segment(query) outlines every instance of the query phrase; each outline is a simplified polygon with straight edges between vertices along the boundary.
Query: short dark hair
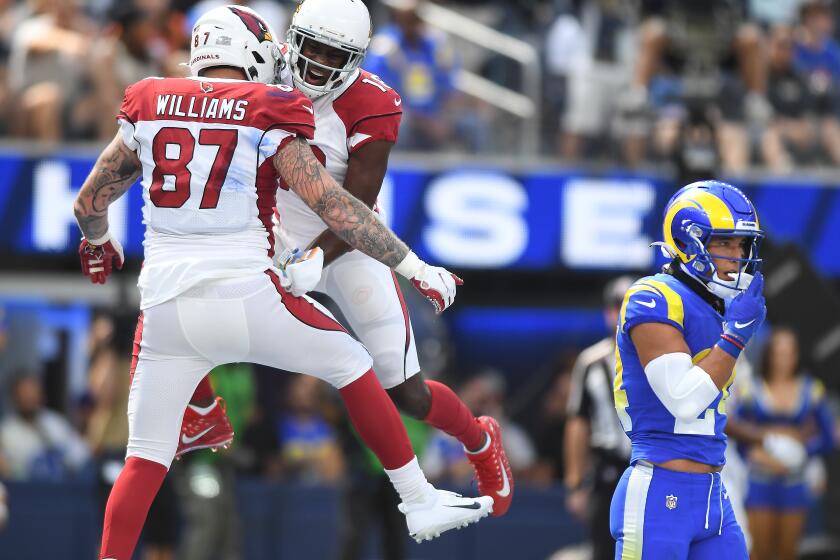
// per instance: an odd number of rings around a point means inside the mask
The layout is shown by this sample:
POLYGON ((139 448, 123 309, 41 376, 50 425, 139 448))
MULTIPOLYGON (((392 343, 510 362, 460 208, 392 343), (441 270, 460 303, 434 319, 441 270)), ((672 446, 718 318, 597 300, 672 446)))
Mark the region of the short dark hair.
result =
POLYGON ((138 7, 133 0, 123 0, 114 3, 112 7, 108 12, 108 18, 110 22, 117 23, 125 29, 133 24, 148 18, 148 14, 138 7))

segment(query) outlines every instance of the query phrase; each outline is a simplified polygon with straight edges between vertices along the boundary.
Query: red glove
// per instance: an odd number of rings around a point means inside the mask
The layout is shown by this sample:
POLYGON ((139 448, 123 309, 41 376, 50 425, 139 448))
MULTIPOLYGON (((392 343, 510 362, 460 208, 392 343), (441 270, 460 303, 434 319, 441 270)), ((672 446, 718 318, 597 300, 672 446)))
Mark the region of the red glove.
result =
POLYGON ((121 270, 124 263, 124 256, 123 249, 119 242, 107 232, 103 237, 96 240, 89 240, 82 238, 79 249, 82 271, 85 276, 89 277, 92 283, 105 284, 107 278, 113 270, 113 259, 116 259, 116 267, 121 270))

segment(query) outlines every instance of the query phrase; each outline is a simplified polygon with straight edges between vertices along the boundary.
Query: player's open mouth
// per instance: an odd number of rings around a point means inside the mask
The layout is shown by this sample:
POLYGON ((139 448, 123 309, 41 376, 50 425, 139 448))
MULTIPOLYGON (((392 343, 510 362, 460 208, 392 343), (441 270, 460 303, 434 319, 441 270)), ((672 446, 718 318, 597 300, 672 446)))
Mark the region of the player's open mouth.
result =
POLYGON ((315 85, 324 85, 328 79, 331 72, 325 69, 316 67, 308 67, 306 75, 306 82, 315 85))

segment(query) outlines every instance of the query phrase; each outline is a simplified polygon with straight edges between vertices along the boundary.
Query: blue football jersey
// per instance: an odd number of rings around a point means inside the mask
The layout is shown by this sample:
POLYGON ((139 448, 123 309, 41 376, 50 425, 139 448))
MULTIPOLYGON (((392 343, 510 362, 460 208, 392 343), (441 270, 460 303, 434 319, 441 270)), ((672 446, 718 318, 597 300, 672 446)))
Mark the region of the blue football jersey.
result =
POLYGON ((615 403, 622 424, 632 443, 631 464, 642 459, 655 463, 681 458, 711 465, 723 465, 726 440, 724 432, 726 420, 725 400, 734 377, 734 371, 724 390, 707 409, 692 421, 679 421, 669 412, 651 388, 629 333, 634 326, 647 322, 664 323, 676 328, 683 334, 695 364, 709 353, 721 336, 723 319, 719 312, 676 277, 662 273, 640 279, 626 293, 621 309, 617 331, 616 362, 616 375, 614 387, 615 403))

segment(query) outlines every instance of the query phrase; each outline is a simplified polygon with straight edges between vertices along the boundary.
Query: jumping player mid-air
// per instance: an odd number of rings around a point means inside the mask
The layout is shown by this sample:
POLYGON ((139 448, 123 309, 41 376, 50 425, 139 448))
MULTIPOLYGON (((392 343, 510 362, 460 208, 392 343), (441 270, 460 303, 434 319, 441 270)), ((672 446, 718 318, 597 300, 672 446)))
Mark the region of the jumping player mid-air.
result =
POLYGON ((748 560, 746 545, 720 477, 726 445, 726 395, 734 377, 735 361, 766 315, 758 249, 762 235, 754 206, 738 188, 715 181, 702 181, 685 186, 672 197, 665 209, 662 246, 674 259, 663 272, 637 281, 627 292, 622 305, 617 332, 615 403, 619 418, 632 443, 631 462, 615 492, 611 508, 611 533, 617 541, 615 559, 748 560))
POLYGON ((122 249, 108 228, 108 207, 142 175, 145 261, 139 280, 141 301, 128 406, 129 434, 126 463, 113 488, 106 507, 100 559, 129 560, 152 501, 176 453, 184 410, 199 381, 216 365, 233 362, 252 362, 317 376, 338 389, 359 435, 381 461, 401 499, 410 534, 419 541, 476 521, 492 511, 491 497, 467 498, 435 489, 425 480, 397 411, 373 372, 371 356, 320 305, 286 291, 272 262, 273 240, 271 217, 280 176, 342 239, 410 279, 425 296, 439 300, 441 310, 454 298, 457 279, 449 271, 423 263, 360 201, 338 185, 316 159, 306 139, 313 137, 315 124, 311 101, 290 86, 272 85, 283 62, 280 48, 263 18, 241 6, 227 6, 206 12, 193 27, 189 79, 145 79, 128 88, 118 118, 120 131, 98 159, 75 201, 74 210, 84 237, 79 249, 83 271, 93 282, 104 283, 113 266, 122 267, 122 249))
MULTIPOLYGON (((290 289, 299 294, 313 289, 326 294, 338 305, 352 329, 372 355, 377 376, 397 405, 405 412, 457 438, 464 446, 476 471, 480 493, 494 498, 493 516, 503 515, 511 504, 514 482, 502 444, 501 429, 495 419, 485 416, 476 419, 459 397, 446 385, 422 377, 408 311, 393 271, 377 260, 353 248, 332 230, 288 184, 280 185, 275 228, 278 250, 321 247, 326 268, 317 286, 291 277, 290 289)), ((386 172, 390 151, 397 139, 402 111, 400 95, 376 76, 360 69, 371 34, 370 16, 364 4, 354 0, 305 0, 294 14, 288 34, 289 68, 293 84, 313 101, 316 125, 313 150, 334 180, 378 213, 376 202, 386 172)), ((178 454, 202 447, 216 447, 229 443, 234 435, 206 377, 200 384, 186 412, 178 454)), ((438 311, 446 306, 437 301, 438 311)))

